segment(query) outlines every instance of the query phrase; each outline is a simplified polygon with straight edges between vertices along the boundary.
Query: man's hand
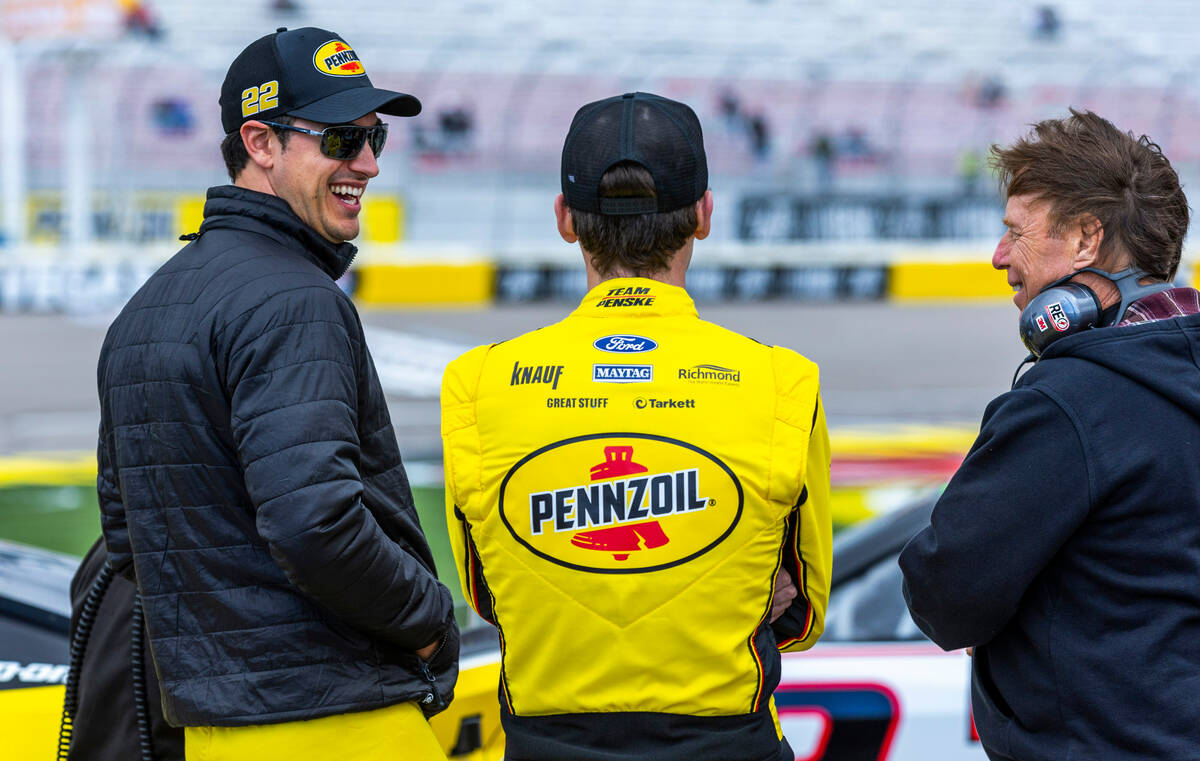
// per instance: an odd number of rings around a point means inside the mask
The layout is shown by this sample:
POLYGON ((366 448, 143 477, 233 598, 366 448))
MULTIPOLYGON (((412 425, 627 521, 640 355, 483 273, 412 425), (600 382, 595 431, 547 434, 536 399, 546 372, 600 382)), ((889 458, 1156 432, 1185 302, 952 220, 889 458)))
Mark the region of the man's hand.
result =
POLYGON ((440 637, 428 645, 417 650, 416 653, 422 660, 427 661, 436 651, 441 641, 440 637))
POLYGON ((773 596, 770 618, 771 623, 780 617, 798 596, 798 589, 786 568, 781 567, 777 576, 773 596))

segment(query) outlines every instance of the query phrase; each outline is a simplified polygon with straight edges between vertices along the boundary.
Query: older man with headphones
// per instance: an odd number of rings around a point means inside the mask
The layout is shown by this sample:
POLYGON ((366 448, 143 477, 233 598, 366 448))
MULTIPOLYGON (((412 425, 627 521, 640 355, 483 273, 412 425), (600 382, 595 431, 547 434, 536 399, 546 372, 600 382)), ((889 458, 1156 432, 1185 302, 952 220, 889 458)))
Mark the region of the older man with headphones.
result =
POLYGON ((920 628, 944 649, 973 648, 972 696, 975 721, 985 750, 992 759, 1177 759, 1194 757, 1200 742, 1200 582, 1200 401, 1200 292, 1173 286, 1190 215, 1176 172, 1154 142, 1122 132, 1094 113, 1072 111, 1069 119, 1041 121, 1029 136, 992 153, 1008 196, 1004 234, 992 261, 1015 289, 1022 337, 1038 362, 985 410, 980 435, 933 511, 931 522, 900 554, 906 600, 920 628))

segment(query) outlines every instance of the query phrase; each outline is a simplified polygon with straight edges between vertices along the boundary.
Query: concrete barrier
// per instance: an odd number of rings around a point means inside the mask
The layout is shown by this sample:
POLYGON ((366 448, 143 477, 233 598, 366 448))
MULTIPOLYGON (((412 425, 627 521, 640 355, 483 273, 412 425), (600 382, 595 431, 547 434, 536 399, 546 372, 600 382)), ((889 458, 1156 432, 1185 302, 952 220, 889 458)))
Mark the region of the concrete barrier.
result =
MULTIPOLYGON (((688 277, 689 289, 698 301, 887 301, 897 303, 960 302, 994 303, 1011 299, 1012 293, 1003 275, 991 268, 989 248, 975 244, 954 246, 864 243, 851 245, 716 244, 699 249, 688 277)), ((577 246, 514 246, 502 253, 456 247, 410 246, 367 241, 341 286, 363 305, 382 308, 487 306, 495 302, 575 301, 586 291, 586 284, 577 246)), ((72 256, 47 245, 0 250, 0 312, 67 313, 112 311, 119 308, 160 264, 176 251, 174 243, 137 248, 112 244, 72 256)), ((1179 282, 1200 287, 1200 272, 1192 255, 1180 267, 1179 282)))

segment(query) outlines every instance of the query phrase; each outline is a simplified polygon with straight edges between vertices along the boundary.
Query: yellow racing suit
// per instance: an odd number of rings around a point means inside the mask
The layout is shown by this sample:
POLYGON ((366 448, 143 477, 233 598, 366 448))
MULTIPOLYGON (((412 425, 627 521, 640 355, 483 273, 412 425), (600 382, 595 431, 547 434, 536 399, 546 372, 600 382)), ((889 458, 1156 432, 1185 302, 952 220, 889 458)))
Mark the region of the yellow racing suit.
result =
POLYGON ((595 286, 566 320, 515 339, 474 349, 448 365, 443 381, 442 412, 448 524, 464 592, 477 612, 499 629, 502 649, 501 716, 507 736, 506 759, 710 759, 723 761, 792 758, 780 731, 771 695, 780 675, 779 650, 809 649, 821 634, 830 585, 829 447, 815 364, 789 349, 767 346, 700 319, 686 290, 646 278, 621 278, 595 286), (801 594, 781 618, 768 624, 775 578, 783 567, 795 578, 801 594))

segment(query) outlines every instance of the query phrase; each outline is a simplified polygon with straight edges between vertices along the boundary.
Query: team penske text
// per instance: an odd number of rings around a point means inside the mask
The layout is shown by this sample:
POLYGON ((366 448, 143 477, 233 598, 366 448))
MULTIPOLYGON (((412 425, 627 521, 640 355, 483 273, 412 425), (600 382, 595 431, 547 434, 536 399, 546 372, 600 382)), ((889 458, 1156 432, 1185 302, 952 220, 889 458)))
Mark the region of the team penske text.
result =
POLYGON ((640 476, 529 494, 531 534, 542 535, 547 523, 553 522, 554 533, 635 522, 676 513, 704 510, 710 501, 700 495, 698 469, 687 469, 672 472, 640 476))

